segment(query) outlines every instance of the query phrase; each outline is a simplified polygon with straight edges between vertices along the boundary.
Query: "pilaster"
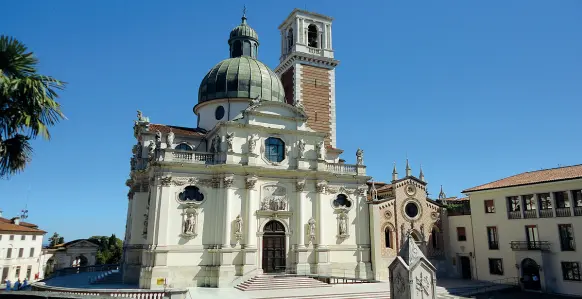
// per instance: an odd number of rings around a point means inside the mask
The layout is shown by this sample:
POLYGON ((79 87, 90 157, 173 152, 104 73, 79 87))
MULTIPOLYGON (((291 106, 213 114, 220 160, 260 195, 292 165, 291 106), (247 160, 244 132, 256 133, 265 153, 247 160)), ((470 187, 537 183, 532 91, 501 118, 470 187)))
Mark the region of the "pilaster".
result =
POLYGON ((236 240, 232 236, 232 220, 231 210, 232 202, 234 195, 233 183, 234 183, 234 176, 227 176, 222 179, 223 188, 225 193, 224 200, 224 233, 222 241, 222 248, 228 248, 232 244, 236 244, 236 240))

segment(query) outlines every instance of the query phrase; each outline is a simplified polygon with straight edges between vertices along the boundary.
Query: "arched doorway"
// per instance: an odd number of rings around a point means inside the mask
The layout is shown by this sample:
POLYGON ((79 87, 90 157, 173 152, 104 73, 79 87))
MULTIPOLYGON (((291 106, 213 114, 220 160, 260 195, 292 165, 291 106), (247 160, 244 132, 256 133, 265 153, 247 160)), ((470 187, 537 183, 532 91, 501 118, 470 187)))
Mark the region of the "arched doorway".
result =
POLYGON ((541 290, 541 285, 539 271, 539 266, 533 259, 529 258, 525 258, 521 263, 521 281, 523 285, 524 289, 533 290, 541 290))
POLYGON ((286 244, 285 227, 281 222, 274 220, 270 220, 264 227, 262 255, 262 268, 264 273, 273 273, 285 271, 286 259, 286 244))
POLYGON ((461 274, 463 279, 471 279, 472 277, 471 265, 471 261, 469 257, 465 256, 460 256, 460 260, 461 274))
POLYGON ((78 255, 73 261, 72 267, 84 267, 88 266, 88 258, 83 255, 78 255))

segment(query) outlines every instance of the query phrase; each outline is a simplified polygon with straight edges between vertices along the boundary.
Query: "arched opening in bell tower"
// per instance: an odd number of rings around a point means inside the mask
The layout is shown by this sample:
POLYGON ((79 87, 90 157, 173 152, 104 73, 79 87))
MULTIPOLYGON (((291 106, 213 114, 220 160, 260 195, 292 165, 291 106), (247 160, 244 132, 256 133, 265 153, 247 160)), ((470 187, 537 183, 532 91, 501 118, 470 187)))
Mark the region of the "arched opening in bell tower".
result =
POLYGON ((312 24, 311 23, 308 27, 308 45, 309 47, 318 48, 318 29, 316 25, 312 24))
POLYGON ((291 27, 288 31, 287 36, 287 51, 290 52, 292 51, 294 37, 293 33, 293 29, 291 27))

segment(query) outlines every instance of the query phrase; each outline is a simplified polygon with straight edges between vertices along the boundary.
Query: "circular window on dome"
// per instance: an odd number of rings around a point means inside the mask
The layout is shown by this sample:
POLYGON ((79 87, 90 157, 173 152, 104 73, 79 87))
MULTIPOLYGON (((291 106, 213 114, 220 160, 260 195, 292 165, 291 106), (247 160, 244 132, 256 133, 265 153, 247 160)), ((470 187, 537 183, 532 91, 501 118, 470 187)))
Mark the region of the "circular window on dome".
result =
POLYGON ((417 204, 413 202, 408 202, 405 206, 405 211, 406 215, 410 218, 415 218, 418 216, 419 212, 419 208, 417 204))
POLYGON ((224 117, 225 113, 225 110, 223 106, 218 106, 215 111, 215 116, 216 120, 220 120, 224 117))

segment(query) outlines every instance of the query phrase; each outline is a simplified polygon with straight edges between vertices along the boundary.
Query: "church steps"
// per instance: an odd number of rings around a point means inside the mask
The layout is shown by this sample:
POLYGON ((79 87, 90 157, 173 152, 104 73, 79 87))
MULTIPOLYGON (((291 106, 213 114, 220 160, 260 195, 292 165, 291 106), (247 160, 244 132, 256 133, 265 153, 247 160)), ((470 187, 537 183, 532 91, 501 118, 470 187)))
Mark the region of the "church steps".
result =
POLYGON ((339 299, 389 299, 391 295, 387 292, 382 291, 382 292, 348 293, 329 294, 313 295, 294 296, 272 297, 263 297, 257 299, 326 299, 330 298, 339 299))
POLYGON ((312 278, 304 277, 289 277, 281 276, 277 277, 273 276, 256 276, 234 287, 242 291, 263 290, 284 289, 307 288, 330 287, 330 285, 312 278))

